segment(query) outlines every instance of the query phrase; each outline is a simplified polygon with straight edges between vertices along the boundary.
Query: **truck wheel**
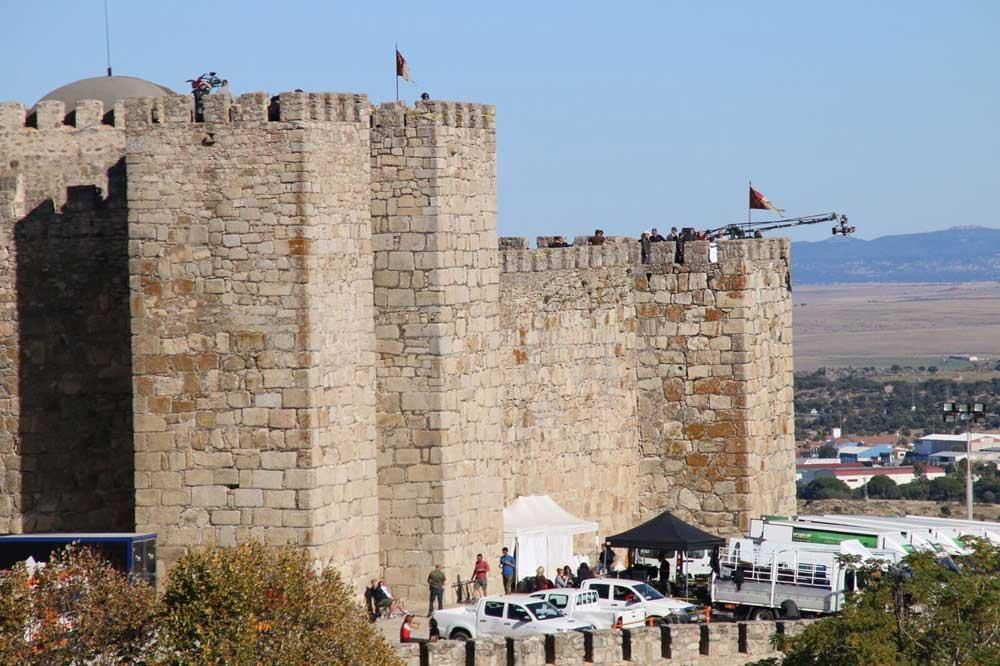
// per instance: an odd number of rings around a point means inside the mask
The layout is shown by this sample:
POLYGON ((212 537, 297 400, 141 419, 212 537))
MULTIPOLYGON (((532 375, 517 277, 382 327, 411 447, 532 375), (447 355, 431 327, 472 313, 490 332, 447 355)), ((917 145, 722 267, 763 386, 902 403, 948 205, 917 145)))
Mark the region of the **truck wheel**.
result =
POLYGON ((773 610, 768 608, 757 608, 752 611, 751 616, 751 620, 767 621, 771 621, 775 620, 775 614, 773 610))
POLYGON ((788 620, 796 620, 801 619, 801 614, 797 605, 794 600, 789 599, 784 601, 780 604, 781 618, 788 620))
POLYGON ((467 631, 463 629, 455 629, 451 632, 450 639, 454 640, 463 641, 467 641, 471 639, 471 635, 467 631))

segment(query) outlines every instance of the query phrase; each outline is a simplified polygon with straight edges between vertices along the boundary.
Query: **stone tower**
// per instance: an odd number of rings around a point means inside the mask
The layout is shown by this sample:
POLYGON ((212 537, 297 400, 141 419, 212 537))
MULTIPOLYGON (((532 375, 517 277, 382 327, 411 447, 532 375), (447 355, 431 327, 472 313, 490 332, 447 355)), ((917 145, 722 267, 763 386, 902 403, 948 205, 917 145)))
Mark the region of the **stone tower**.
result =
POLYGON ((369 218, 369 109, 365 96, 293 93, 281 95, 278 119, 270 120, 267 94, 244 95, 232 107, 223 95, 206 98, 205 123, 193 123, 190 97, 140 98, 127 102, 127 158, 135 400, 136 528, 158 532, 161 557, 169 562, 190 545, 231 544, 254 537, 269 543, 306 545, 320 561, 334 560, 351 581, 377 569, 378 538, 375 451, 374 347, 371 232, 369 218))
POLYGON ((445 102, 420 102, 411 110, 394 103, 378 108, 372 133, 372 219, 375 250, 375 289, 378 395, 380 533, 386 577, 400 593, 413 597, 435 563, 467 577, 476 553, 497 554, 502 536, 503 489, 500 476, 499 295, 499 256, 496 229, 496 151, 493 107, 445 102))

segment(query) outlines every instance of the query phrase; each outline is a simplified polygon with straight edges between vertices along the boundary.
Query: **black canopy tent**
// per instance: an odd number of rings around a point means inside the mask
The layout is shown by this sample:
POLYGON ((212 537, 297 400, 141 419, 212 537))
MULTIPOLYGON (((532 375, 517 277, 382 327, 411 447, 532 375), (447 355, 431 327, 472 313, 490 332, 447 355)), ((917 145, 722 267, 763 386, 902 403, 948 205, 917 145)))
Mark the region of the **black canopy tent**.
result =
MULTIPOLYGON (((634 528, 607 538, 605 542, 614 547, 634 549, 668 550, 684 552, 714 548, 725 545, 726 539, 711 534, 689 524, 673 515, 668 510, 634 528)), ((717 572, 717 551, 712 555, 713 570, 717 572)), ((684 595, 687 596, 688 578, 684 576, 684 595)), ((664 592, 668 593, 665 586, 664 592)))
POLYGON ((634 528, 608 538, 604 541, 614 547, 685 551, 702 550, 724 545, 725 539, 711 534, 685 522, 673 515, 668 510, 634 528))

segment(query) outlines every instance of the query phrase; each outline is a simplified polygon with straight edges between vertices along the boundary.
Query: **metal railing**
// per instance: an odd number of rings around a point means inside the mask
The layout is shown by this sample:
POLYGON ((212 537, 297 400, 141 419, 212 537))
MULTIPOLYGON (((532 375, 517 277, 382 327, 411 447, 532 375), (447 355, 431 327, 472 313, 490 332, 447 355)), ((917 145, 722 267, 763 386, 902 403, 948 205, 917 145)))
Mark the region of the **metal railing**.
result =
POLYGON ((797 561, 796 551, 774 552, 762 558, 759 549, 755 547, 751 553, 725 548, 720 548, 720 566, 723 578, 730 578, 737 569, 742 570, 744 580, 770 584, 774 583, 825 588, 830 589, 833 565, 797 561))

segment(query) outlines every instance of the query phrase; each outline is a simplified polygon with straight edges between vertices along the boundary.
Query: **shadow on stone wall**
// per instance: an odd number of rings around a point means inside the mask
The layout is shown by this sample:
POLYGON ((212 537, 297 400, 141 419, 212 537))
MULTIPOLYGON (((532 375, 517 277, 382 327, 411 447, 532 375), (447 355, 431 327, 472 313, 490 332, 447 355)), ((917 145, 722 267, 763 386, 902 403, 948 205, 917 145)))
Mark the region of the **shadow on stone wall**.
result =
POLYGON ((51 200, 42 203, 16 224, 17 288, 23 531, 134 531, 134 467, 128 262, 128 232, 123 160, 109 170, 109 194, 105 200, 96 186, 68 187, 66 204, 57 212, 51 200))

